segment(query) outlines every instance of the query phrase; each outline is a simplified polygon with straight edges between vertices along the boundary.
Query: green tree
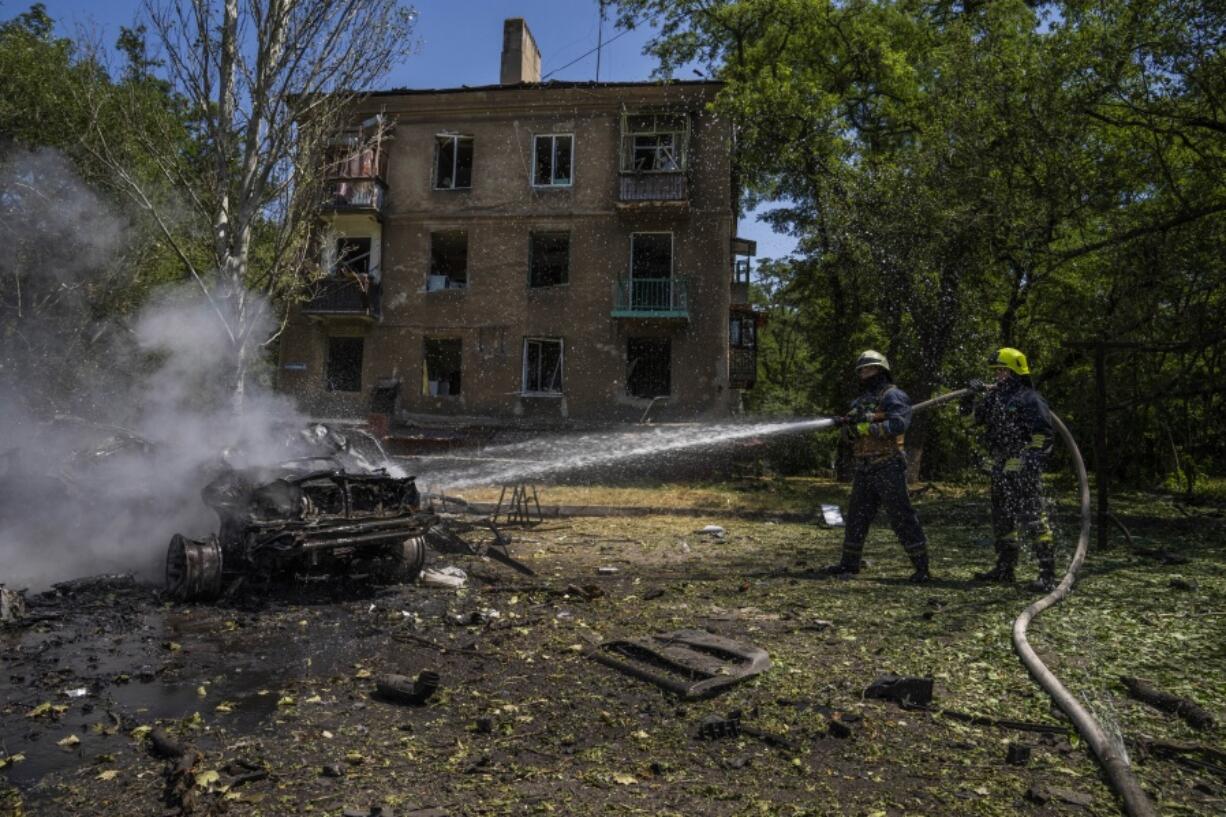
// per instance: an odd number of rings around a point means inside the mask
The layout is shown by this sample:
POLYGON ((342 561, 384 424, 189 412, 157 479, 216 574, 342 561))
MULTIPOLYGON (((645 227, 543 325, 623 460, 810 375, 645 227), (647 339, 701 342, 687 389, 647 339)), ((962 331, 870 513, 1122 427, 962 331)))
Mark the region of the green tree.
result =
MULTIPOLYGON (((748 184, 746 203, 782 201, 775 223, 800 238, 798 260, 769 270, 769 296, 789 311, 779 330, 807 338, 814 371, 820 394, 804 396, 809 406, 836 405, 855 346, 878 345, 894 359, 903 383, 917 400, 981 370, 988 351, 998 344, 1020 345, 1049 377, 1046 384, 1084 419, 1085 353, 1066 344, 1082 337, 1133 338, 1173 346, 1163 361, 1153 356, 1145 370, 1165 373, 1148 385, 1132 370, 1121 403, 1192 388, 1198 399, 1221 392, 1204 381, 1220 371, 1222 340, 1206 310, 1220 305, 1226 280, 1220 251, 1223 207, 1223 11, 1172 0, 1111 0, 1107 2, 921 2, 914 0, 621 0, 620 24, 658 26, 650 47, 665 74, 695 61, 726 83, 715 106, 735 123, 738 173, 748 184)), ((770 353, 763 354, 766 400, 778 403, 780 390, 804 393, 811 385, 775 381, 770 353)), ((1193 431, 1183 450, 1223 449, 1207 429, 1193 431)), ((921 420, 908 439, 919 468, 927 422, 921 420)), ((1203 403, 1194 417, 1223 426, 1203 403)), ((769 324, 762 338, 769 353, 774 329, 769 324)))

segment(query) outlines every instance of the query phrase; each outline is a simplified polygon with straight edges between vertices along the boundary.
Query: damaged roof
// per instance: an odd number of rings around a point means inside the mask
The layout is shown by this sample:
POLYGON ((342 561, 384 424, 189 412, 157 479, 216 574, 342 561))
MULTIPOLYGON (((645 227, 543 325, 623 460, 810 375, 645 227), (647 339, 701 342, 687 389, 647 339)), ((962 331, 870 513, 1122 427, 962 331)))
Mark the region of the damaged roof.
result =
POLYGON ((701 80, 668 80, 607 82, 585 81, 564 81, 552 80, 538 83, 494 84, 475 86, 462 85, 457 87, 428 89, 418 88, 403 88, 378 90, 367 92, 363 96, 373 97, 388 96, 445 94, 472 92, 531 90, 544 90, 578 88, 593 89, 618 88, 693 86, 723 86, 723 81, 703 79, 701 80))

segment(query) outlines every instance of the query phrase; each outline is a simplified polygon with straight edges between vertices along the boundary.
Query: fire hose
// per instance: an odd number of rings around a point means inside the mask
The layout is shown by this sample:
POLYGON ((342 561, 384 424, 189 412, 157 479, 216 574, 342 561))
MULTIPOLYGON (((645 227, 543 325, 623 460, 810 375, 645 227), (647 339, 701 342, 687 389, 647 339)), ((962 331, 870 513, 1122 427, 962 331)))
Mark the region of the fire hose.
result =
MULTIPOLYGON (((1089 542, 1091 519, 1090 492, 1085 464, 1075 440, 1062 420, 1052 412, 1051 420, 1072 459, 1079 483, 1081 524, 1076 548, 1068 568, 1061 581, 1051 592, 1027 606, 1013 622, 1012 640, 1015 651, 1035 682, 1046 691, 1062 712, 1069 718, 1101 764, 1112 787, 1123 802, 1124 813, 1131 817, 1156 817, 1157 812, 1133 774, 1128 760, 1111 740, 1102 726, 1043 662, 1031 646, 1027 637, 1027 630, 1032 620, 1045 610, 1059 603, 1071 590, 1078 571, 1084 563, 1089 542)), ((913 411, 923 411, 957 399, 968 393, 968 389, 961 389, 913 405, 913 411)))

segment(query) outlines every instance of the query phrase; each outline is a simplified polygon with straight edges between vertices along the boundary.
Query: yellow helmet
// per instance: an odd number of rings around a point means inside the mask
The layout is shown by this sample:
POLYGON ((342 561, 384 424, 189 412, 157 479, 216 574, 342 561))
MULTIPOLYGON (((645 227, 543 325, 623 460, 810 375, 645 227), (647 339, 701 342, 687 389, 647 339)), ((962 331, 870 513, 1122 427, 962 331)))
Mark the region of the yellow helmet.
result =
POLYGON ((1005 347, 998 350, 989 360, 989 366, 996 368, 1005 368, 1017 375, 1029 375, 1030 373, 1026 357, 1021 351, 1010 347, 1005 347))
POLYGON ((888 360, 885 355, 870 349, 861 353, 857 360, 855 368, 858 371, 869 366, 877 366, 889 374, 890 368, 888 360))

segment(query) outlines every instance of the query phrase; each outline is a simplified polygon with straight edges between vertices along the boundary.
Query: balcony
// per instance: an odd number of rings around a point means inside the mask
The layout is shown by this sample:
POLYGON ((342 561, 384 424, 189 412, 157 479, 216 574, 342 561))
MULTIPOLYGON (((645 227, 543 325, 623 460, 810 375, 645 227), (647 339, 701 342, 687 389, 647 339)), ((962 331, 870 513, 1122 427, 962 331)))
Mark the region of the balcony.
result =
POLYGON ((756 347, 731 347, 729 362, 729 388, 747 390, 753 388, 756 381, 756 347))
POLYGON ((381 316, 381 283, 366 276, 354 277, 329 277, 320 283, 318 291, 301 309, 302 314, 319 317, 354 318, 369 321, 377 321, 381 316))
POLYGON ((611 315, 615 318, 688 320, 688 300, 686 282, 670 278, 638 279, 614 281, 613 292, 613 308, 611 315))
POLYGON ((624 173, 619 176, 619 194, 617 206, 621 209, 630 209, 637 210, 644 207, 665 207, 670 209, 683 210, 688 208, 688 193, 686 174, 678 173, 624 173))
POLYGON ((330 178, 326 183, 325 193, 322 209, 327 212, 338 213, 364 213, 380 217, 383 211, 386 187, 382 179, 375 177, 338 177, 330 178))

